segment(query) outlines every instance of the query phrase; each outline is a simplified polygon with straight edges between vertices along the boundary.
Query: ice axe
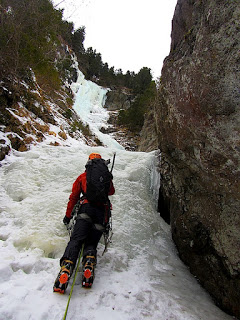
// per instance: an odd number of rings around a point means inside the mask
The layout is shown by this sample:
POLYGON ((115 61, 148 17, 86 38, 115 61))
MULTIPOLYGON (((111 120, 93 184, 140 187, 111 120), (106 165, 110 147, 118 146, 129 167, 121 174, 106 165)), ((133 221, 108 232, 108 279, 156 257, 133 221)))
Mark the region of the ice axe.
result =
POLYGON ((110 172, 112 173, 115 161, 116 153, 115 151, 113 157, 112 166, 110 172))

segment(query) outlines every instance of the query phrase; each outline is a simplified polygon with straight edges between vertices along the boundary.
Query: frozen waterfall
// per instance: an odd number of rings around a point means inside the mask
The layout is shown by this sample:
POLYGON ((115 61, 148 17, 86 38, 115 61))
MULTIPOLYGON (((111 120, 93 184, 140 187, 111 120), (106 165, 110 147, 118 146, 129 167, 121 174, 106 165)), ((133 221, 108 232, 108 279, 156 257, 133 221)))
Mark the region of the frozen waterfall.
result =
POLYGON ((81 288, 80 274, 78 274, 70 304, 67 319, 78 320, 140 320, 144 319, 161 320, 227 320, 231 318, 215 306, 209 295, 203 290, 184 264, 180 260, 171 238, 170 228, 160 217, 156 209, 157 194, 159 186, 159 177, 155 168, 156 153, 133 152, 125 151, 116 141, 105 135, 101 136, 99 129, 108 118, 107 111, 102 108, 105 90, 79 77, 76 87, 77 94, 74 107, 82 118, 108 147, 100 147, 92 148, 72 139, 68 141, 68 146, 52 146, 45 142, 33 147, 26 153, 15 152, 3 162, 0 172, 0 213, 1 217, 0 228, 0 318, 6 320, 58 320, 63 318, 72 282, 64 296, 52 292, 52 287, 59 269, 59 260, 68 241, 68 234, 62 222, 73 183, 84 168, 90 152, 100 152, 105 159, 112 158, 113 152, 117 150, 115 166, 113 171, 116 194, 112 197, 113 241, 106 253, 102 257, 103 243, 99 243, 96 276, 92 289, 88 290, 81 288))
POLYGON ((72 85, 72 88, 75 93, 75 102, 73 108, 79 115, 84 123, 89 125, 91 130, 105 146, 122 150, 124 149, 119 143, 110 136, 101 132, 100 129, 103 127, 107 127, 107 121, 109 117, 108 111, 103 108, 105 102, 106 96, 108 89, 100 87, 95 83, 91 81, 85 79, 85 78, 81 71, 78 71, 78 77, 77 82, 72 85))

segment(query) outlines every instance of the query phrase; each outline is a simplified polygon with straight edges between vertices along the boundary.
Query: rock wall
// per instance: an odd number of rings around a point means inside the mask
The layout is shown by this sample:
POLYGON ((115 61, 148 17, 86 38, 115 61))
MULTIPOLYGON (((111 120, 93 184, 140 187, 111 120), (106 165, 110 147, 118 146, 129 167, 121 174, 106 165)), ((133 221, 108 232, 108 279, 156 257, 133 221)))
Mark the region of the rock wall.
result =
POLYGON ((152 106, 151 110, 145 115, 143 128, 142 129, 140 133, 140 139, 138 149, 139 152, 143 151, 148 152, 159 149, 158 148, 158 142, 157 127, 155 114, 154 109, 155 106, 152 106))
POLYGON ((179 251, 180 256, 200 282, 210 293, 216 302, 223 310, 240 318, 240 212, 240 173, 239 169, 240 151, 240 70, 240 9, 239 0, 178 0, 173 20, 171 52, 165 60, 162 72, 159 102, 155 112, 157 123, 159 146, 161 150, 161 182, 160 207, 167 207, 169 211, 173 238, 179 251))
POLYGON ((127 109, 130 107, 131 103, 131 102, 134 98, 134 94, 133 96, 129 91, 129 90, 122 88, 118 88, 120 89, 112 89, 112 90, 107 92, 107 96, 105 104, 105 107, 110 111, 115 111, 123 109, 127 109))

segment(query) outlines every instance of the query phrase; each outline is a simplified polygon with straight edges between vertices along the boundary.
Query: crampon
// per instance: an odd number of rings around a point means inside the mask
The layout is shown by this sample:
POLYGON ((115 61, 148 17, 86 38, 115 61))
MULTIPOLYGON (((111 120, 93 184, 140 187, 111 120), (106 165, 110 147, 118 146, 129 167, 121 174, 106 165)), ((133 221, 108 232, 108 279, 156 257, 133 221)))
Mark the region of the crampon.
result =
POLYGON ((62 262, 64 263, 63 264, 59 273, 56 279, 53 287, 53 291, 56 292, 63 294, 64 294, 67 288, 70 278, 72 271, 72 261, 66 260, 62 262))
POLYGON ((82 278, 82 287, 89 288, 91 288, 94 280, 94 269, 96 264, 95 260, 96 261, 94 256, 87 256, 85 262, 84 267, 83 265, 82 278))

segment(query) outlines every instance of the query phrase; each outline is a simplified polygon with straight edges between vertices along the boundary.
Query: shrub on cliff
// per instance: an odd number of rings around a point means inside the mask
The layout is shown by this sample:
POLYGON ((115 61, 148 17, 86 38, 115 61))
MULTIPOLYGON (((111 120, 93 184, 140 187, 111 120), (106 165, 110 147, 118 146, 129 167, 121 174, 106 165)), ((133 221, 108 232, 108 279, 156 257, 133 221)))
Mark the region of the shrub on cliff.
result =
POLYGON ((58 87, 60 83, 60 78, 67 75, 57 68, 56 61, 59 63, 58 51, 61 47, 60 36, 66 42, 71 44, 73 37, 73 24, 62 20, 62 10, 55 10, 50 0, 1 0, 0 5, 0 75, 2 79, 11 75, 17 78, 23 78, 30 68, 37 74, 49 81, 51 85, 58 87))

